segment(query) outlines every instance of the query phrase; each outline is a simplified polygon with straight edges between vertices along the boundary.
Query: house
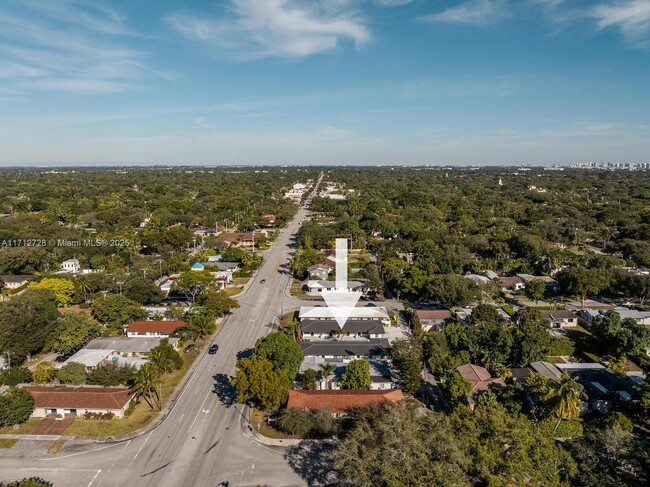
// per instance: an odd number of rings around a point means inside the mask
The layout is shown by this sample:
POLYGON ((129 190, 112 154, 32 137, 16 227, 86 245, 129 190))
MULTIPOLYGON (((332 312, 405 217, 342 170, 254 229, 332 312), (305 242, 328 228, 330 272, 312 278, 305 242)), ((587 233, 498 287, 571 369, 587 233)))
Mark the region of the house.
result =
POLYGON ((546 377, 546 378, 554 380, 560 378, 562 374, 557 367, 553 364, 548 362, 542 361, 538 361, 530 364, 530 366, 534 372, 538 373, 546 377))
POLYGON ((477 283, 478 284, 487 284, 491 282, 491 281, 488 277, 476 274, 474 274, 467 272, 464 277, 473 281, 477 283))
POLYGON ((571 311, 567 310, 542 310, 541 313, 548 323, 550 324, 551 328, 557 329, 561 329, 567 327, 574 326, 578 326, 578 318, 576 314, 571 311))
MULTIPOLYGON (((131 365, 139 369, 147 361, 147 357, 151 350, 160 344, 162 338, 152 337, 148 338, 140 337, 136 338, 120 337, 101 337, 93 340, 65 361, 61 366, 74 362, 83 364, 86 368, 89 371, 104 363, 113 362, 119 365, 131 365)), ((178 338, 168 338, 168 342, 175 348, 180 347, 180 342, 178 338)))
POLYGON ((204 266, 213 270, 215 269, 219 272, 228 272, 232 273, 236 272, 239 268, 240 263, 236 262, 209 261, 203 264, 204 266))
POLYGON ((177 330, 187 325, 187 322, 183 321, 157 321, 136 321, 130 324, 125 330, 126 337, 168 337, 177 330))
POLYGON ((310 266, 307 270, 308 275, 310 280, 326 280, 330 273, 332 272, 333 268, 328 265, 322 264, 317 264, 310 266))
POLYGON ((228 246, 237 247, 244 247, 249 246, 249 247, 254 245, 255 233, 253 232, 248 232, 246 233, 225 233, 220 236, 220 240, 228 244, 228 246))
POLYGON ((424 332, 433 330, 438 331, 444 331, 444 326, 453 321, 450 310, 428 310, 420 309, 415 312, 424 332))
POLYGON ((4 287, 9 290, 17 289, 28 284, 30 280, 34 279, 35 276, 27 275, 4 275, 0 277, 0 281, 4 282, 4 287))
POLYGON ((62 262, 61 267, 62 271, 70 273, 77 273, 81 272, 81 266, 78 259, 74 258, 73 259, 69 259, 62 262))
POLYGON ((618 313, 622 320, 629 318, 635 321, 641 325, 650 325, 650 312, 646 311, 640 311, 626 308, 622 307, 617 307, 612 310, 618 313))
POLYGON ((514 291, 519 291, 525 289, 525 282, 520 278, 515 276, 513 277, 506 276, 499 278, 503 289, 514 291))
POLYGON ((515 386, 519 386, 523 384, 526 379, 532 374, 532 370, 527 367, 515 367, 510 369, 512 376, 512 381, 515 386))
MULTIPOLYGON (((344 316, 351 320, 379 320, 388 326, 390 323, 390 318, 385 307, 379 307, 372 304, 365 306, 357 306, 351 310, 349 316, 344 316)), ((338 314, 340 310, 336 308, 331 308, 327 306, 302 306, 299 312, 299 319, 302 323, 303 320, 332 320, 342 316, 338 314)))
POLYGON ((170 293, 175 280, 179 278, 180 274, 176 273, 178 274, 173 274, 168 277, 162 278, 159 285, 161 292, 165 293, 167 295, 170 293))
POLYGON ((130 389, 125 387, 95 387, 89 386, 75 387, 26 386, 22 388, 33 396, 34 404, 34 410, 30 416, 37 418, 41 418, 51 414, 59 414, 82 415, 90 413, 103 414, 110 413, 117 417, 122 418, 131 401, 130 389))
POLYGON ((400 389, 392 389, 387 391, 375 390, 290 390, 287 404, 287 408, 299 408, 311 411, 326 409, 335 415, 344 415, 354 409, 374 404, 398 403, 404 399, 404 395, 400 389))
POLYGON ((533 275, 521 273, 516 275, 525 282, 523 283, 527 283, 533 280, 540 280, 544 282, 547 290, 556 292, 560 290, 560 285, 558 281, 547 276, 535 276, 533 275))
POLYGON ((338 291, 343 291, 350 292, 357 291, 366 292, 365 283, 360 281, 347 281, 347 286, 343 289, 337 288, 337 284, 335 281, 323 280, 315 281, 311 280, 306 283, 305 287, 307 294, 314 295, 318 295, 325 292, 338 291))
POLYGON ((193 271, 202 272, 205 268, 205 267, 202 263, 198 262, 195 262, 191 267, 191 271, 193 271))
POLYGON ((274 225, 276 220, 276 216, 273 214, 265 214, 261 216, 261 218, 265 223, 265 225, 270 227, 274 225))
POLYGON ((300 343, 301 348, 305 357, 314 357, 323 359, 324 362, 336 361, 346 363, 355 359, 365 359, 382 357, 387 354, 389 347, 389 341, 385 338, 376 338, 360 341, 337 341, 333 340, 325 341, 307 341, 300 343))
POLYGON ((307 341, 336 339, 340 340, 353 339, 362 339, 385 338, 385 333, 384 323, 380 320, 362 320, 348 319, 342 329, 335 319, 329 320, 317 320, 303 319, 300 324, 303 340, 307 341))
POLYGON ((506 387, 505 382, 499 378, 493 378, 489 372, 483 367, 471 364, 466 364, 456 368, 456 370, 466 381, 470 383, 472 387, 470 395, 468 397, 468 404, 473 411, 475 404, 475 396, 481 393, 489 390, 495 392, 506 387))

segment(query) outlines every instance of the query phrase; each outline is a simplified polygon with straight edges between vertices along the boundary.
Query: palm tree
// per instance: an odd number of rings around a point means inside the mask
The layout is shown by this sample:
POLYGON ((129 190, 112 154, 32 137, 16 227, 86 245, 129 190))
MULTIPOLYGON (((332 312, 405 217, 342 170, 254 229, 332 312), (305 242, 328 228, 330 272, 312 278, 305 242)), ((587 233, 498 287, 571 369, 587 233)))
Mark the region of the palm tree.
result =
POLYGON ((550 391, 542 398, 550 401, 553 409, 558 419, 555 429, 556 431, 562 419, 574 419, 578 417, 582 409, 582 400, 585 396, 582 386, 572 377, 565 372, 558 380, 552 381, 550 391))
POLYGON ((134 395, 144 398, 145 400, 152 410, 156 407, 161 411, 161 395, 158 390, 158 386, 163 382, 160 376, 160 371, 151 363, 146 363, 138 372, 131 390, 134 395))
POLYGON ((323 363, 325 364, 320 365, 321 370, 321 374, 324 379, 326 384, 325 387, 327 390, 329 383, 330 377, 333 376, 334 371, 336 367, 332 364, 328 363, 323 363))
POLYGON ((89 300, 88 297, 92 289, 92 287, 87 277, 85 276, 81 276, 78 280, 77 282, 78 288, 84 299, 84 303, 88 303, 89 300))

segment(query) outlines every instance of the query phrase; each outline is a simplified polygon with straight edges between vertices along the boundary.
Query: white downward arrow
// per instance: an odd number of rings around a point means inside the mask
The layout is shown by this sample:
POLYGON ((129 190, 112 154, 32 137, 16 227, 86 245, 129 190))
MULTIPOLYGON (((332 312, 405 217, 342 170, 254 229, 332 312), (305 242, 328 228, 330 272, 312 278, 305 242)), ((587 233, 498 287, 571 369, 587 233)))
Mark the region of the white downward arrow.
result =
POLYGON ((335 259, 336 263, 336 286, 334 291, 324 291, 322 294, 331 312, 332 316, 337 322, 342 330, 351 315, 362 293, 357 291, 352 291, 348 289, 348 281, 347 277, 348 263, 348 252, 347 239, 341 238, 337 238, 335 259))

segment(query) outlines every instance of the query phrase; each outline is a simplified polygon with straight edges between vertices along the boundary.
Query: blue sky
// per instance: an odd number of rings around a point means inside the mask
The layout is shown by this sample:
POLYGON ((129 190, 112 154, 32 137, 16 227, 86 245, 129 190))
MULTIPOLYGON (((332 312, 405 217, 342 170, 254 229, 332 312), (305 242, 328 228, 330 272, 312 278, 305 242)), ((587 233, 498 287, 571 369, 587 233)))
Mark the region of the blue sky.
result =
POLYGON ((1 0, 0 5, 0 165, 65 163, 69 164, 177 163, 182 164, 533 164, 590 161, 650 162, 650 0, 214 0, 210 1, 138 0, 1 0))

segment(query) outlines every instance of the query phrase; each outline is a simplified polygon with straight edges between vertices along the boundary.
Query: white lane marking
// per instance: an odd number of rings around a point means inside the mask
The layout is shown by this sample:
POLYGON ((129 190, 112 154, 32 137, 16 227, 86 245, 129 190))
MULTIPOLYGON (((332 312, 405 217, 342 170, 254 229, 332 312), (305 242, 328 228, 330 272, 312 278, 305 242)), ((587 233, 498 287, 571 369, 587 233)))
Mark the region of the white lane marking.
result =
POLYGON ((63 456, 50 458, 39 459, 39 460, 46 461, 50 461, 63 459, 72 457, 98 451, 117 446, 123 445, 123 443, 118 443, 110 445, 82 452, 75 453, 63 456))
POLYGON ((101 472, 101 470, 97 470, 97 472, 93 478, 90 482, 87 487, 90 487, 96 479, 101 472))
POLYGON ((153 432, 152 430, 147 437, 144 442, 138 450, 137 452, 129 464, 127 468, 127 470, 131 467, 133 463, 136 459, 148 441, 151 436, 153 432))
POLYGON ((200 408, 191 424, 189 429, 188 430, 188 434, 189 434, 200 413, 202 412, 203 408, 204 405, 208 398, 212 393, 212 391, 209 391, 204 400, 200 408))
POLYGON ((180 423, 182 420, 184 416, 184 413, 180 415, 182 416, 180 417, 178 422, 180 423))

